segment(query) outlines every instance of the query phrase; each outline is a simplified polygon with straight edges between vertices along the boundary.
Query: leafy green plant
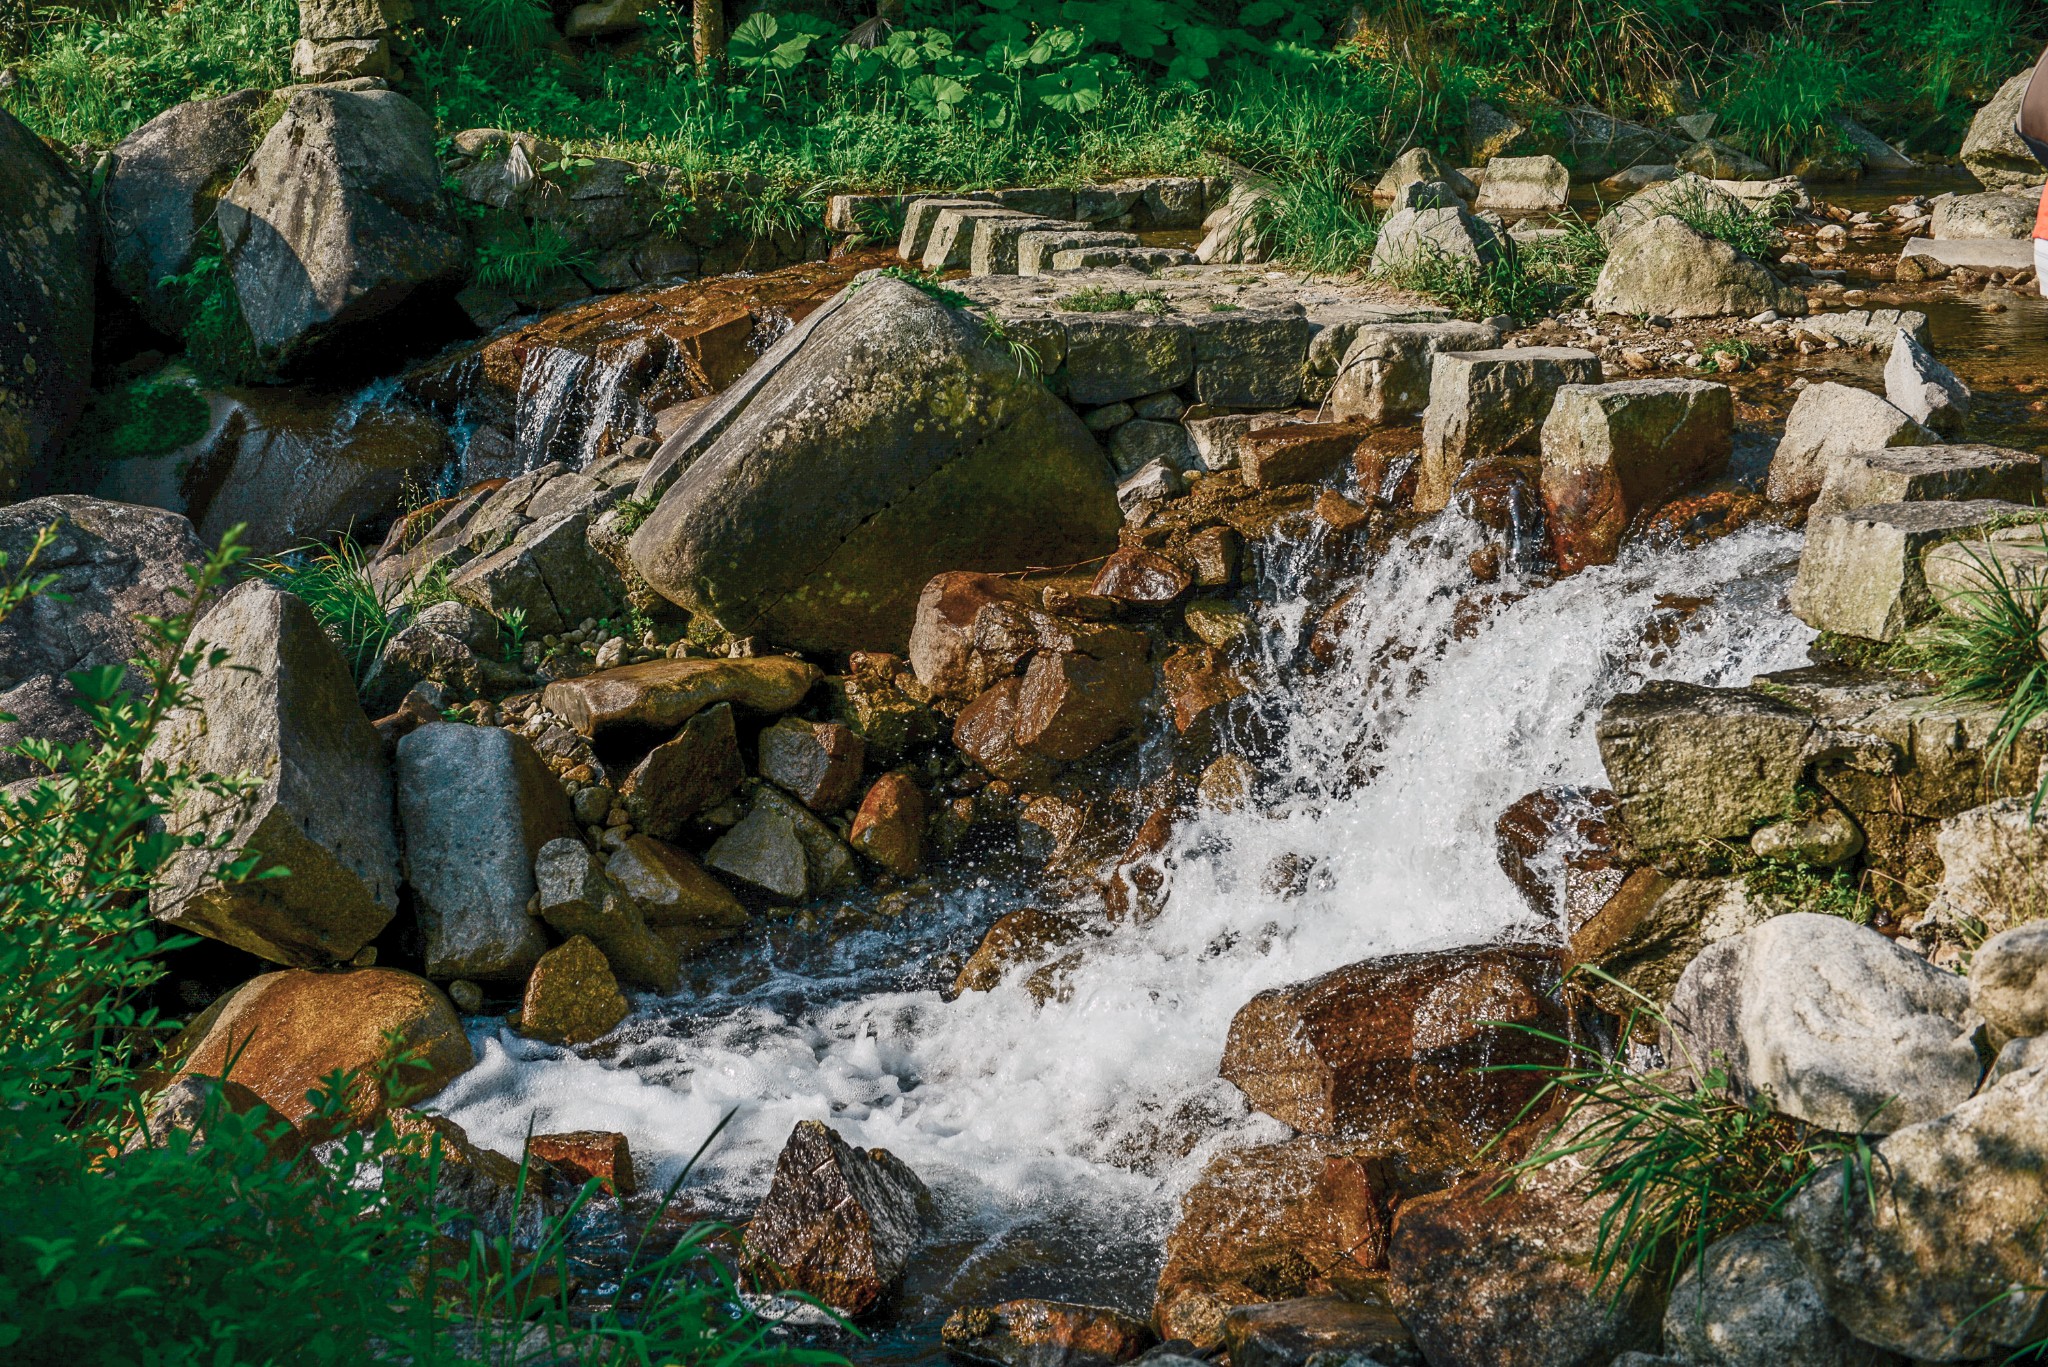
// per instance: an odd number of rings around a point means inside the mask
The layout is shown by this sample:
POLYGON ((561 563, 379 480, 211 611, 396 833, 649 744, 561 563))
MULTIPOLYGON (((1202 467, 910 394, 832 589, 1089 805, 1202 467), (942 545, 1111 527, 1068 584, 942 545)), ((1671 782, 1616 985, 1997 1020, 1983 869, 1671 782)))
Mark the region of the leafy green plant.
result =
POLYGON ((1709 194, 1705 188, 1693 182, 1671 198, 1663 211, 1683 221, 1703 235, 1720 240, 1751 257, 1764 260, 1783 246, 1770 210, 1756 211, 1709 194))
POLYGON ((479 244, 474 277, 478 284, 504 288, 516 296, 530 296, 546 286, 593 264, 588 253, 576 249, 566 233, 551 223, 521 220, 505 224, 479 244))
POLYGON ((1753 368, 1760 360, 1767 358, 1769 353, 1761 347, 1742 338, 1728 338, 1709 341, 1701 347, 1702 362, 1699 370, 1720 370, 1717 358, 1727 357, 1737 369, 1753 368))
POLYGON ((210 408, 193 383, 173 376, 153 375, 98 393, 89 405, 69 441, 69 449, 95 459, 115 461, 170 452, 198 440, 209 429, 210 408))
POLYGON ((470 45, 509 57, 523 57, 543 46, 554 37, 553 17, 548 7, 539 0, 450 0, 447 9, 448 20, 470 45))
POLYGON ((1542 1074, 1543 1086, 1521 1114, 1526 1119, 1562 1103, 1562 1121, 1518 1163, 1502 1186, 1566 1158, 1577 1158, 1594 1172, 1587 1202, 1600 1207, 1593 1267, 1597 1286, 1618 1296, 1645 1277, 1672 1285, 1714 1242, 1775 1215, 1831 1163, 1845 1159, 1844 1200, 1849 1198, 1848 1172, 1868 1168, 1869 1151, 1862 1138, 1843 1138, 1774 1113, 1762 1099, 1748 1103, 1735 1096, 1723 1061, 1682 1058, 1670 1073, 1631 1073, 1623 1062, 1635 1040, 1671 1036, 1663 1017, 1648 998, 1596 969, 1578 969, 1636 1000, 1611 1054, 1525 1025, 1519 1027, 1567 1051, 1564 1064, 1503 1065, 1499 1070, 1542 1074))
POLYGON ((268 376, 242 312, 239 295, 217 231, 209 226, 200 237, 200 250, 190 271, 166 278, 160 283, 181 295, 187 319, 182 334, 187 362, 201 378, 213 384, 234 385, 254 383, 268 376))
POLYGON ((1777 908, 1838 916, 1860 925, 1869 925, 1875 918, 1879 908, 1875 900, 1862 890, 1853 874, 1844 869, 1818 869, 1799 863, 1752 860, 1742 874, 1746 891, 1754 899, 1777 908))
POLYGON ((501 630, 504 661, 510 664, 521 663, 528 629, 525 608, 514 605, 498 617, 501 630))
POLYGON ((898 280, 911 285, 935 300, 950 307, 965 309, 973 303, 967 296, 942 284, 938 276, 915 267, 891 265, 880 269, 877 274, 886 278, 898 280))
POLYGON ((254 567, 261 576, 302 599, 342 652, 359 683, 365 678, 400 623, 368 575, 368 555, 351 538, 343 536, 330 547, 311 542, 277 557, 256 562, 254 567))

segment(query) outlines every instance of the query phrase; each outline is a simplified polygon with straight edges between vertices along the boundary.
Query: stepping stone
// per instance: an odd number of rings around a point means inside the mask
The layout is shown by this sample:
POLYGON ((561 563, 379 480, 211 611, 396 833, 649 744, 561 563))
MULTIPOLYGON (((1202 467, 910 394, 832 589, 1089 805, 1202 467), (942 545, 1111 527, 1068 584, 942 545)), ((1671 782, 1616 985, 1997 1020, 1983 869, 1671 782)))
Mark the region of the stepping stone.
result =
POLYGON ((1048 218, 1017 217, 1008 219, 986 219, 977 224, 969 254, 968 267, 970 275, 979 276, 1020 274, 1020 240, 1026 232, 1070 233, 1087 231, 1087 225, 1073 221, 1048 218))
POLYGON ((900 259, 909 262, 921 262, 939 215, 946 209, 969 207, 989 207, 993 202, 984 197, 966 197, 938 198, 913 199, 906 208, 903 228, 899 239, 898 254, 900 259))
POLYGON ((1084 228, 1079 230, 1059 229, 1028 229, 1019 235, 1016 245, 1016 274, 1024 276, 1041 276, 1049 268, 1051 256, 1058 251, 1079 248, 1136 247, 1140 244, 1137 234, 1084 228))
POLYGON ((1147 272, 1165 267, 1198 264, 1198 259, 1194 253, 1178 249, 1135 246, 1097 246, 1061 249, 1051 254, 1051 269, 1058 271, 1125 267, 1147 272))
POLYGON ((1916 237, 1907 243, 1902 256, 1909 258, 1927 257, 1948 266, 1987 271, 1992 270, 2018 271, 2034 266, 2033 242, 2029 239, 1936 240, 1916 237))
POLYGON ((1904 446, 1832 456, 1827 462, 1822 487, 1810 516, 1818 518, 1850 509, 1881 504, 1992 499, 2024 504, 2039 503, 2042 496, 2041 457, 2030 453, 1987 445, 1943 445, 1935 446, 1904 446))
POLYGON ((1793 613, 1815 629, 1888 643, 1933 614, 1936 606, 1924 576, 1923 560, 1931 549, 1949 542, 1986 539, 1991 533, 2014 525, 2048 520, 2048 510, 1995 500, 1974 500, 1958 502, 1903 502, 1856 508, 1809 521, 1806 546, 1791 597, 1793 613))
POLYGON ((935 273, 968 266, 976 236, 982 223, 992 219, 1021 219, 1034 222, 1029 216, 999 206, 981 205, 948 208, 940 211, 933 225, 921 262, 924 269, 935 273))

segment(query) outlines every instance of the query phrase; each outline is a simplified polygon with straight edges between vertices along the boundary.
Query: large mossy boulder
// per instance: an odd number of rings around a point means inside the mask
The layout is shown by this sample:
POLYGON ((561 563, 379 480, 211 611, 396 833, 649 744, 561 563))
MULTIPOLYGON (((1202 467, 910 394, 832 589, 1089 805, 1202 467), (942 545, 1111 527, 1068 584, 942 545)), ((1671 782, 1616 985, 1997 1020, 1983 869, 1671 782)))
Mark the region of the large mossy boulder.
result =
POLYGON ((98 236, 80 178, 36 135, 0 107, 0 261, 0 499, 14 498, 38 465, 52 457, 83 409, 90 385, 98 236))
POLYGON ((240 307, 260 359, 273 366, 291 366, 346 328, 391 314, 423 292, 458 284, 470 262, 470 249, 445 220, 433 124, 417 104, 390 90, 300 86, 283 96, 284 108, 215 211, 240 307))
POLYGON ((1004 571, 1081 561, 1114 550, 1120 517, 1108 463, 1082 422, 970 316, 897 279, 865 276, 793 330, 740 381, 662 449, 637 492, 662 501, 632 539, 631 560, 664 597, 740 632, 761 632, 787 644, 824 651, 902 648, 910 633, 920 592, 937 572, 956 569, 1004 571))

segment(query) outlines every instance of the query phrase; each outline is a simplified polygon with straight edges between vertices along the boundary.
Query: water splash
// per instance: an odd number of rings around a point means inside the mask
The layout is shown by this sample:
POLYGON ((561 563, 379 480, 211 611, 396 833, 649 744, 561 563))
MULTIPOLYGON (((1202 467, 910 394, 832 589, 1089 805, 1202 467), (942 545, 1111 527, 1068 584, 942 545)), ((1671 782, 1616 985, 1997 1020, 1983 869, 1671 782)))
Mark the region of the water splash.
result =
POLYGON ((607 429, 622 432, 652 432, 652 419, 638 402, 639 390, 633 379, 635 357, 625 352, 603 359, 562 347, 542 347, 529 354, 522 369, 515 410, 514 441, 520 468, 530 470, 549 461, 560 461, 576 470, 596 457, 607 429))
POLYGON ((1542 784, 1601 781, 1592 727, 1602 701, 1653 676, 1726 684, 1799 663, 1811 634, 1781 606, 1799 538, 1779 530, 1748 530, 1696 551, 1635 549, 1622 562, 1543 587, 1509 574, 1480 586, 1467 566, 1484 533, 1449 516, 1400 542, 1353 586, 1345 643, 1329 666, 1304 679, 1296 666, 1314 622, 1310 601, 1286 589, 1307 579, 1314 546, 1282 546, 1268 559, 1258 667, 1279 747, 1265 767, 1279 800, 1262 811, 1210 812, 1182 824, 1159 860, 1163 914, 1096 942, 1068 978, 1069 997, 1039 1006, 1015 975, 996 991, 945 1004, 934 991, 906 989, 903 966, 931 943, 966 934, 1017 902, 996 887, 969 888, 884 933, 837 943, 817 962, 766 963, 749 991, 645 1005, 612 1060, 596 1061, 481 1027, 479 1064, 438 1101, 480 1141, 515 1152, 526 1128, 615 1127, 671 1175, 728 1109, 738 1113, 699 1171, 706 1195, 741 1213, 764 1191, 776 1153, 796 1119, 826 1118, 857 1144, 890 1147, 933 1186, 943 1205, 938 1238, 955 1246, 957 1272, 919 1292, 935 1304, 971 1285, 975 1267, 1021 1242, 1059 1249, 1038 1293, 1100 1299, 1113 1278, 1137 1297, 1177 1194, 1218 1147, 1281 1134, 1215 1075, 1230 1018, 1254 993, 1378 954, 1549 933, 1497 869, 1492 825, 1504 806, 1542 784))

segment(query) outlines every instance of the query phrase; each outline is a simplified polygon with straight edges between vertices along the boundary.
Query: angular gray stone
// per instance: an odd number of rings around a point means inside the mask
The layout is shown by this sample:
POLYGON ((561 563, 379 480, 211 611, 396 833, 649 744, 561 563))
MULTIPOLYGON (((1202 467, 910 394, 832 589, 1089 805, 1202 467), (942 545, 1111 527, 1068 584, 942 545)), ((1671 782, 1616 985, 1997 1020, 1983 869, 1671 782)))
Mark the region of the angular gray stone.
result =
POLYGON ((1637 850, 1645 855, 1688 847, 1703 841, 1746 839, 1756 827, 1790 809, 1807 761, 1804 752, 1816 726, 1812 714, 1759 692, 1654 680, 1636 692, 1617 695, 1602 711, 1595 733, 1609 785, 1616 795, 1618 820, 1637 850))
POLYGON ((1911 238, 1906 243, 1900 259, 1923 258, 1951 267, 1963 267, 1982 272, 1999 271, 2017 272, 2033 267, 2033 243, 2027 239, 1981 239, 1950 241, 1939 241, 1929 238, 1911 238))
POLYGON ((849 883, 856 871, 855 857, 838 835, 798 802, 759 783, 750 792, 750 809, 743 819, 711 846, 704 859, 705 866, 786 903, 798 903, 849 883))
POLYGON ((1984 445, 1897 446, 1879 450, 1831 455, 1826 462, 1820 491, 1809 516, 1816 518, 1847 509, 1884 503, 1992 499, 2018 503, 2039 502, 2042 495, 2042 458, 2029 452, 1984 445))
POLYGON ((676 736, 653 749, 627 776, 620 793, 637 829, 658 839, 669 840, 679 838, 686 822, 732 793, 746 775, 737 740, 731 705, 719 703, 685 720, 676 736))
POLYGON ((1187 429, 1176 423, 1137 419, 1125 423, 1116 429, 1110 440, 1110 460, 1120 476, 1128 476, 1154 461, 1162 462, 1177 470, 1187 470, 1195 465, 1194 451, 1187 429))
POLYGON ((1428 405, 1424 415, 1421 472, 1414 504, 1417 512, 1438 512, 1447 505, 1457 478, 1469 462, 1507 452, 1537 439, 1559 388, 1568 384, 1597 385, 1602 381, 1601 362, 1593 353, 1572 348, 1525 347, 1471 352, 1441 352, 1433 362, 1428 405))
POLYGON ((1390 422, 1419 415, 1427 406, 1435 357, 1444 351, 1475 352, 1496 349, 1500 340, 1499 330, 1486 323, 1449 321, 1369 325, 1358 329, 1338 371, 1328 401, 1331 414, 1338 419, 1361 418, 1375 422, 1390 422))
POLYGON ((2048 921, 2031 921, 1994 935, 1978 947, 1970 962, 1969 987, 1971 1005, 1991 1029, 1994 1042, 2048 1034, 2048 921))
POLYGON ((1678 140, 1651 127, 1615 118, 1591 107, 1579 106, 1565 111, 1567 146, 1565 158, 1578 178, 1598 181, 1624 168, 1648 162, 1671 162, 1684 145, 1678 140))
POLYGON ((1609 256, 1595 285, 1589 305, 1596 313, 1658 316, 1679 319, 1731 316, 1748 317, 1771 310, 1788 317, 1805 312, 1805 296, 1782 282, 1761 263, 1743 255, 1727 243, 1705 235, 1679 219, 1666 214, 1611 239, 1609 256))
POLYGON ((1957 540, 1936 546, 1922 557, 1922 574, 1935 607, 1973 614, 1981 612, 1986 593, 1995 593, 2001 584, 2023 595, 2040 595, 2048 585, 2048 546, 2038 529, 2030 526, 1999 529, 1980 539, 1957 540))
POLYGON ((1195 401, 1225 407, 1284 408, 1300 400, 1305 360, 1314 328, 1298 309, 1245 309, 1196 315, 1185 324, 1192 339, 1195 401))
POLYGON ((1261 204, 1268 196, 1262 188, 1248 184, 1240 184, 1233 187, 1225 203, 1210 213, 1204 222, 1205 234, 1196 251, 1197 260, 1203 264, 1246 264, 1264 261, 1269 246, 1261 225, 1261 204))
POLYGON ((1895 1367, 1899 1360, 1858 1341, 1829 1314, 1816 1287, 1799 1260, 1782 1225, 1764 1223, 1741 1231, 1709 1245, 1700 1261, 1686 1268, 1676 1286, 1664 1318, 1664 1347, 1674 1360, 1695 1367, 1895 1367))
MULTIPOLYGON (((900 649, 912 625, 918 595, 935 573, 952 569, 999 571, 1078 562, 1113 548, 1120 519, 1107 460, 1077 415, 983 336, 979 323, 899 280, 867 275, 790 331, 751 371, 665 444, 636 491, 661 501, 630 541, 630 560, 655 591, 738 632, 758 632, 807 650, 900 649)), ((1132 394, 1153 393, 1172 384, 1147 383, 1132 394)))
POLYGON ((1475 271, 1489 269, 1508 259, 1513 250, 1512 240, 1492 222, 1469 213, 1461 206, 1427 209, 1405 209, 1388 217, 1383 223, 1371 257, 1370 268, 1374 275, 1399 275, 1437 262, 1475 271))
POLYGON ((1798 911, 1704 949, 1680 978, 1667 1014, 1668 1056, 1678 1065, 1699 1073, 1719 1063, 1740 1095, 1760 1095, 1782 1114, 1840 1132, 1890 1133, 1948 1112, 1975 1092, 1981 1074, 1968 989, 1962 979, 1845 918, 1798 911))
POLYGON ((344 329, 389 314, 421 290, 454 288, 471 263, 470 247, 444 220, 433 123, 418 106, 394 91, 299 86, 284 96, 285 107, 215 210, 240 306, 259 355, 270 365, 291 364, 344 329))
POLYGON ((991 207, 992 201, 984 197, 936 197, 915 199, 907 205, 898 247, 898 257, 907 262, 921 262, 940 214, 947 209, 958 208, 991 207))
POLYGON ((1882 308, 1871 310, 1850 310, 1809 315, 1798 324, 1799 330, 1839 341, 1845 346, 1879 349, 1892 347, 1897 332, 1904 331, 1922 346, 1932 345, 1928 317, 1923 311, 1882 308))
POLYGON ((1845 116, 1838 114, 1835 119, 1836 126, 1850 143, 1866 170, 1888 172, 1909 172, 1919 169, 1919 164, 1864 126, 1845 116))
POLYGON ((2042 521, 2048 514, 2034 508, 1988 500, 1885 504, 1852 509, 1809 521, 1807 540, 1790 600, 1795 615, 1820 630, 1888 642, 1933 613, 1936 606, 1925 579, 1922 560, 1931 548, 1947 542, 1978 538, 2001 527, 2042 521))
POLYGON ((1679 159, 1679 169, 1713 180, 1762 181, 1772 178, 1772 169, 1766 164, 1710 137, 1697 143, 1679 159))
POLYGON ((534 865, 539 914, 562 937, 586 936, 599 948, 620 981, 652 992, 670 992, 677 986, 678 960, 675 950, 648 930, 637 902, 611 879, 600 862, 579 836, 554 839, 541 848, 534 865))
POLYGON ((1397 189, 1389 208, 1389 214, 1405 211, 1463 207, 1463 201, 1454 187, 1443 181, 1413 181, 1397 189))
POLYGON ((1868 1163, 1846 1174, 1841 1163, 1821 1171, 1787 1207, 1783 1217, 1796 1250, 1831 1313, 1857 1338, 1908 1357, 1935 1362, 1976 1361, 2034 1340, 2048 1282, 2048 1160, 2048 1067, 2015 1072, 1937 1118, 1899 1130, 1876 1145, 1868 1163))
MULTIPOLYGON (((2031 237, 2039 204, 2039 194, 1994 192, 1945 198, 1934 204, 1930 233, 1936 241, 2023 240, 2031 237)), ((2037 169, 2037 179, 2048 175, 2048 169, 2037 169)))
POLYGON ((1862 832, 1848 815, 1836 807, 1828 807, 1810 815, 1785 819, 1757 829, 1750 838, 1750 851, 1760 859, 1824 869, 1837 867, 1861 852, 1865 843, 1862 832))
POLYGON ((1937 445, 1939 438, 1879 395, 1831 382, 1812 385, 1800 393, 1787 418, 1785 431, 1770 464, 1766 495, 1777 503, 1797 503, 1817 496, 1833 458, 1892 447, 1937 445))
POLYGON ((251 155, 257 136, 256 115, 270 96, 252 88, 214 99, 180 104, 150 120, 114 147, 101 194, 101 211, 106 233, 106 263, 110 278, 157 330, 176 335, 189 319, 190 308, 182 292, 163 282, 193 269, 202 232, 209 227, 218 198, 251 155))
POLYGON ((1942 878, 1928 913, 1934 923, 1956 932, 1998 935, 2021 928, 2048 908, 2048 822, 2035 822, 2031 797, 2007 797, 1945 818, 1936 836, 1936 848, 1942 863, 1942 878))
POLYGON ((2041 184, 2046 173, 2018 136, 2014 127, 2031 73, 2031 69, 2009 79, 1974 117, 1961 148, 1962 161, 1987 189, 2002 189, 2041 184))
POLYGON ((1189 330, 1177 322, 1132 312, 1072 316, 1066 322, 1067 350, 1066 369, 1067 395, 1072 403, 1091 405, 1123 401, 1182 386, 1193 378, 1195 365, 1194 340, 1189 330))
POLYGON ((1469 200, 1477 194, 1478 188, 1458 170, 1447 165, 1426 148, 1414 147, 1401 153, 1376 184, 1373 197, 1382 202, 1392 201, 1405 186, 1417 182, 1439 182, 1449 184, 1461 198, 1469 200))
POLYGON ((1058 227, 1054 228, 1026 228, 1017 236, 1015 273, 1024 276, 1035 276, 1047 272, 1054 254, 1066 250, 1085 248, 1137 247, 1141 242, 1135 233, 1058 227))
POLYGON ((262 581, 249 581, 224 596, 196 625, 193 649, 227 652, 222 664, 202 668, 192 685, 193 705, 169 718, 151 753, 196 773, 247 779, 243 793, 190 792, 164 817, 164 828, 175 835, 202 835, 219 847, 182 849, 162 867, 151 889, 150 908, 156 918, 281 963, 318 967, 347 961, 380 932, 396 911, 399 877, 391 778, 382 742, 356 702, 354 684, 337 650, 303 601, 262 581), (259 869, 284 868, 289 876, 227 883, 217 881, 223 866, 250 853, 261 854, 259 869))
POLYGON ((1561 570, 1613 562, 1630 523, 1687 487, 1723 473, 1731 456, 1734 419, 1732 392, 1724 384, 1675 378, 1560 387, 1542 430, 1541 490, 1552 547, 1561 570))
POLYGON ((1048 218, 1019 217, 1014 219, 990 218, 978 224, 969 251, 967 264, 970 275, 1021 274, 1020 245, 1024 233, 1034 231, 1048 232, 1085 231, 1087 224, 1048 218))
POLYGON ((1187 486, 1179 471, 1161 461, 1154 461, 1144 466, 1119 484, 1117 491, 1117 498, 1121 510, 1127 513, 1144 504, 1158 502, 1177 497, 1187 492, 1187 486))
POLYGON ((93 301, 100 237, 83 184, 55 152, 4 108, 0 108, 0 182, 6 186, 5 204, 0 206, 0 500, 14 499, 58 449, 84 407, 91 381, 95 313, 93 301))
POLYGON ((1563 211, 1569 203, 1570 174, 1562 163, 1547 154, 1524 157, 1495 157, 1487 163, 1475 206, 1478 210, 1520 214, 1555 213, 1563 211))
POLYGON ((406 881, 412 886, 424 947, 424 969, 429 978, 511 982, 522 981, 547 949, 547 939, 527 908, 535 893, 534 860, 547 842, 577 834, 573 813, 558 781, 525 738, 500 728, 434 722, 401 738, 396 751, 399 819, 404 836, 406 881))
POLYGON ((1886 396, 1889 403, 1942 437, 1951 438, 1960 435, 1968 420, 1971 404, 1971 391, 1951 370, 1934 359, 1930 352, 1903 330, 1897 333, 1885 370, 1886 396))
POLYGON ((936 272, 966 267, 970 264, 983 223, 998 220, 1021 219, 1035 226, 1044 226, 1045 221, 998 205, 943 208, 934 220, 921 262, 925 271, 936 272))
MULTIPOLYGON (((515 609, 523 614, 528 632, 537 635, 566 631, 585 619, 614 616, 625 603, 625 593, 617 570, 589 544, 594 511, 585 509, 561 513, 547 521, 520 526, 506 547, 467 563, 448 580, 452 593, 503 621, 515 609)), ((616 502, 624 491, 614 490, 608 502, 616 502)))

